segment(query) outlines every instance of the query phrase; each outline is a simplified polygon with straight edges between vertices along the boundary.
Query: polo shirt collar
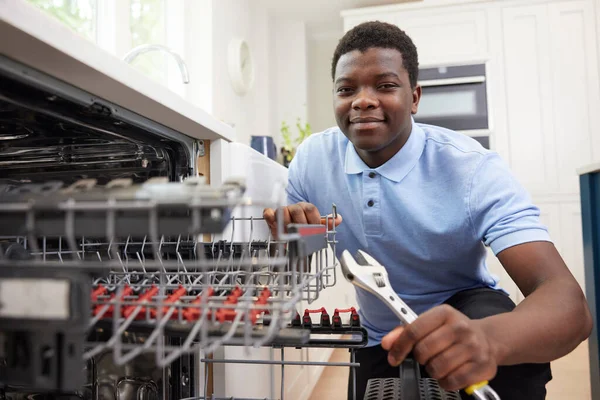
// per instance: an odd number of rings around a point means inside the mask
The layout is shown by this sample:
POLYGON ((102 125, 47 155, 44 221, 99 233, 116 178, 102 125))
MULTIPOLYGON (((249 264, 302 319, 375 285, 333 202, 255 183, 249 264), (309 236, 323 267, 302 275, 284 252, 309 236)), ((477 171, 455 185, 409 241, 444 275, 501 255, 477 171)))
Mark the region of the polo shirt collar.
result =
POLYGON ((407 141, 404 145, 392 158, 382 165, 375 169, 370 168, 360 157, 351 142, 349 141, 346 149, 344 169, 346 174, 359 174, 365 171, 375 171, 387 179, 396 182, 400 182, 410 171, 415 166, 421 155, 425 146, 425 133, 413 120, 411 132, 407 141))

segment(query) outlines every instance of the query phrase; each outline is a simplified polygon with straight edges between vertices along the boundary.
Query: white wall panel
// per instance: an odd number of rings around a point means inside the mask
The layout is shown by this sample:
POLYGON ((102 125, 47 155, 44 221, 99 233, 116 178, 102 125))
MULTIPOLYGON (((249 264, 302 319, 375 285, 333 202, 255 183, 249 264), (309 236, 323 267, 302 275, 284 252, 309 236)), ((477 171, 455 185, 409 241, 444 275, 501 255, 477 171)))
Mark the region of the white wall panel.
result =
POLYGON ((595 33, 592 2, 588 1, 569 1, 549 5, 550 29, 550 48, 552 72, 551 86, 554 111, 552 119, 557 146, 555 150, 557 163, 556 171, 560 184, 559 188, 561 192, 575 193, 579 191, 576 169, 593 161, 594 145, 598 154, 600 142, 592 136, 599 137, 598 128, 598 118, 600 108, 596 51, 594 36, 595 33))
POLYGON ((509 158, 511 168, 520 181, 533 193, 551 191, 555 191, 558 185, 558 180, 555 168, 556 163, 554 133, 552 122, 552 93, 550 85, 550 59, 548 37, 548 22, 547 7, 543 5, 527 7, 511 7, 503 10, 504 59, 506 100, 507 104, 507 118, 509 141, 509 158))

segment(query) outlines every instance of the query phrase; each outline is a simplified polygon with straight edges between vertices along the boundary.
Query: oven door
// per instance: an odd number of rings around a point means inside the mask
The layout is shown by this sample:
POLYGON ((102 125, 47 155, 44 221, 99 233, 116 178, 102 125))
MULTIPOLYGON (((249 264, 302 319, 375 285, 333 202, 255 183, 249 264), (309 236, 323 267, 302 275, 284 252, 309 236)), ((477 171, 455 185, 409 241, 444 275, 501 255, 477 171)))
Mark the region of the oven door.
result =
POLYGON ((420 71, 421 79, 419 83, 422 88, 422 95, 417 113, 414 118, 416 122, 439 126, 457 131, 488 130, 489 125, 485 69, 485 65, 474 65, 470 66, 441 68, 420 71))

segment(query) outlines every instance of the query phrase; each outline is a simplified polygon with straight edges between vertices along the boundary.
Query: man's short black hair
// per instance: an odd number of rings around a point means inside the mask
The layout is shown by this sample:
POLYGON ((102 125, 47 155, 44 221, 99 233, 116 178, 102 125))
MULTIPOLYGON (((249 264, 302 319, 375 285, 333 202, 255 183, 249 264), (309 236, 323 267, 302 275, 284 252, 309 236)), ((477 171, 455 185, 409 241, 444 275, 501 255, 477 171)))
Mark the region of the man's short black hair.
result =
POLYGON ((335 79, 335 72, 337 64, 341 56, 349 52, 356 50, 364 52, 370 48, 389 48, 398 50, 402 55, 403 64, 404 68, 408 71, 411 87, 416 87, 418 76, 418 56, 416 47, 410 38, 405 32, 395 25, 379 21, 372 21, 360 24, 348 31, 340 40, 334 52, 331 71, 332 79, 335 79))

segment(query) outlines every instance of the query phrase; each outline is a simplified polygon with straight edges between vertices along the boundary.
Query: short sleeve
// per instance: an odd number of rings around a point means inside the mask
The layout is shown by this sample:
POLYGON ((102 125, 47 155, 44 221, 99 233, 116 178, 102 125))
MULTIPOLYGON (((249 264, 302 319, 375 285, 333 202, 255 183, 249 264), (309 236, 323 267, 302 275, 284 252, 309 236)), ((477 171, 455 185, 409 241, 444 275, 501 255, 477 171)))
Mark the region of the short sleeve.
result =
POLYGON ((306 183, 304 179, 306 167, 304 157, 304 153, 302 150, 304 146, 301 144, 298 148, 296 154, 289 165, 288 174, 288 184, 286 190, 288 204, 294 204, 300 202, 307 202, 309 201, 303 187, 306 183))
POLYGON ((540 211, 532 202, 528 193, 512 174, 508 166, 497 153, 488 153, 481 161, 473 175, 468 196, 468 205, 474 234, 497 254, 507 248, 523 243, 537 241, 551 241, 547 228, 539 221, 540 211))

